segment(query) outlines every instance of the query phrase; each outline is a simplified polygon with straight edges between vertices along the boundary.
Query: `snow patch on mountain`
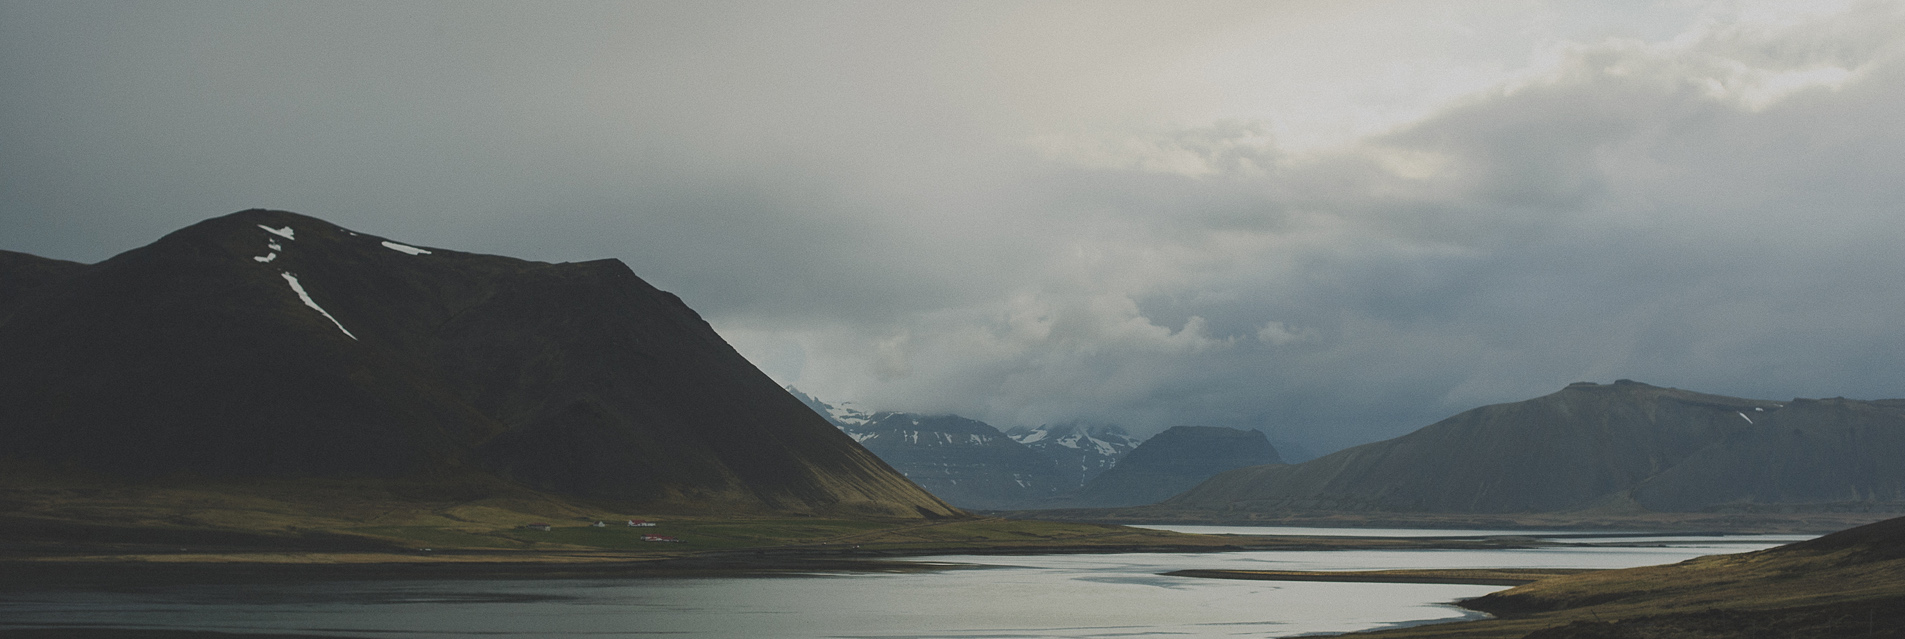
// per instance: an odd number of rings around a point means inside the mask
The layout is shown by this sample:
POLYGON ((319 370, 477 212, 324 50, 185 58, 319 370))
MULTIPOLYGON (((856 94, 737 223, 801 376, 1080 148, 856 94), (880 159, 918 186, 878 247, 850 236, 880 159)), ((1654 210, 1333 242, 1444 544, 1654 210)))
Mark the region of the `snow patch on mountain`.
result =
POLYGON ((861 409, 855 404, 850 402, 841 402, 837 404, 830 404, 808 395, 790 385, 783 388, 838 428, 851 434, 854 429, 870 422, 874 416, 869 412, 861 409))
POLYGON ((786 391, 894 468, 927 490, 957 506, 971 508, 1019 508, 1044 503, 1076 487, 1053 461, 983 422, 958 416, 863 410, 850 403, 829 404, 788 386, 786 391))
POLYGON ((293 228, 288 225, 281 229, 275 228, 260 224, 258 227, 266 231, 289 240, 295 240, 295 232, 293 228))
POLYGON ((431 254, 431 251, 386 240, 381 242, 381 245, 392 250, 410 255, 431 254))
POLYGON ((317 311, 332 322, 347 336, 354 340, 358 339, 333 316, 315 302, 309 293, 304 289, 296 276, 288 272, 281 272, 282 277, 286 280, 291 288, 303 302, 307 306, 317 311))
POLYGON ((1066 469, 1079 487, 1111 467, 1142 442, 1141 438, 1133 437, 1121 427, 1109 424, 1092 424, 1074 422, 1063 424, 1048 424, 1033 428, 1019 427, 1006 431, 1007 436, 1051 459, 1061 468, 1066 469))

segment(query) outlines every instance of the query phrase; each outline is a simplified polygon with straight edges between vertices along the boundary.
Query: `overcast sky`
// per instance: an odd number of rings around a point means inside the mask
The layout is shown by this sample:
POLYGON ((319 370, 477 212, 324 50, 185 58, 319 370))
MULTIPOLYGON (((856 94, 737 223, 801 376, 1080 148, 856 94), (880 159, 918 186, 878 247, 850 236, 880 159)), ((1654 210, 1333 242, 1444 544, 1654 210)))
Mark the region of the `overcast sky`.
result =
POLYGON ((960 413, 1005 427, 1085 419, 1151 432, 1179 423, 1256 428, 1322 450, 1394 436, 1472 407, 1545 395, 1571 382, 1623 379, 1756 398, 1905 397, 1905 3, 1894 2, 1007 2, 912 3, 56 2, 0 0, 0 248, 93 263, 201 219, 253 207, 288 209, 408 243, 558 262, 617 257, 655 285, 678 293, 768 374, 821 398, 881 409, 960 413))

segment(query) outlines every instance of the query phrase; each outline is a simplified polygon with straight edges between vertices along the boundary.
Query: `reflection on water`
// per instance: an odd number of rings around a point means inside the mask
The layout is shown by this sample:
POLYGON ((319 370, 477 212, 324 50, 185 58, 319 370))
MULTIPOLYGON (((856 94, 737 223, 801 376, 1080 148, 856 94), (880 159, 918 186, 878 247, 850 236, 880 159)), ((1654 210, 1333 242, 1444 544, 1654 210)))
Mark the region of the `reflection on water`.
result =
POLYGON ((1461 619, 1471 614, 1445 603, 1500 589, 1492 586, 1214 580, 1163 576, 1160 572, 1192 568, 1308 570, 1364 570, 1398 568, 1555 567, 1609 568, 1674 562, 1713 552, 1737 552, 1781 543, 1771 538, 1746 546, 1729 537, 1721 549, 1702 541, 1648 548, 1565 547, 1521 550, 1244 552, 1208 554, 1142 553, 1105 555, 939 556, 917 561, 978 565, 978 569, 901 574, 840 574, 785 578, 671 578, 546 581, 514 580, 290 584, 263 586, 178 587, 123 593, 56 592, 10 595, 0 603, 0 626, 89 624, 103 626, 424 638, 461 636, 528 637, 638 636, 850 638, 910 637, 976 639, 1079 637, 1272 637, 1358 630, 1400 623, 1461 619))
POLYGON ((1333 527, 1265 526, 1241 526, 1146 524, 1132 527, 1200 534, 1283 535, 1298 536, 1347 537, 1394 537, 1417 538, 1451 537, 1522 536, 1544 536, 1578 534, 1571 531, 1547 530, 1430 529, 1424 528, 1367 528, 1333 527))

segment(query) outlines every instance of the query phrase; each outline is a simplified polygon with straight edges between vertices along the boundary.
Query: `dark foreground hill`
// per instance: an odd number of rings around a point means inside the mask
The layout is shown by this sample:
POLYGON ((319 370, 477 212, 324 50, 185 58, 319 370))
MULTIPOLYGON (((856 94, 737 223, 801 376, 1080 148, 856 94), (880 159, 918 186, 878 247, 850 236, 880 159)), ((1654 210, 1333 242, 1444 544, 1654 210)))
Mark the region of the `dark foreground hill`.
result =
POLYGON ((1277 451, 1260 431, 1204 426, 1176 426, 1145 441, 1107 470, 1086 484, 1068 506, 1079 507, 1115 507, 1154 503, 1186 490, 1221 472, 1242 467, 1281 463, 1277 451))
POLYGON ((1185 511, 1475 513, 1515 513, 1572 511, 1691 512, 1720 510, 1789 509, 1894 511, 1905 507, 1905 459, 1895 453, 1905 449, 1905 401, 1797 400, 1787 403, 1710 395, 1622 380, 1610 385, 1578 383, 1545 397, 1470 410, 1399 438, 1355 447, 1301 464, 1244 468, 1219 475, 1160 506, 1185 511))
POLYGON ((1847 530, 1808 541, 1750 553, 1706 556, 1674 564, 1592 572, 1551 578, 1462 602, 1462 606, 1495 614, 1497 619, 1425 626, 1355 635, 1399 639, 1773 639, 1905 638, 1905 518, 1896 518, 1847 530))
POLYGON ((748 363, 677 297, 649 286, 617 260, 555 264, 402 245, 288 212, 251 210, 205 221, 95 265, 80 265, 12 253, 0 255, 0 453, 8 466, 139 479, 186 476, 220 480, 359 477, 504 483, 562 495, 646 505, 917 516, 955 513, 829 425, 748 363))

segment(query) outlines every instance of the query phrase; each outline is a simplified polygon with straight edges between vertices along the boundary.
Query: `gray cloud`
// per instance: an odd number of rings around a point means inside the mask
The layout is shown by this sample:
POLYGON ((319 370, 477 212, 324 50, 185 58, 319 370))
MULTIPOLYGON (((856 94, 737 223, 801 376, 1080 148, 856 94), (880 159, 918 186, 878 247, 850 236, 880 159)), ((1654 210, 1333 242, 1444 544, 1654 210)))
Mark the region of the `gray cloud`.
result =
POLYGON ((1570 381, 1622 378, 1749 396, 1900 396, 1905 338, 1891 327, 1905 303, 1899 277, 1905 128, 1891 112, 1905 99, 1905 21, 1894 3, 1858 3, 1814 14, 1781 3, 1568 8, 1506 3, 1054 4, 600 4, 0 3, 0 248, 95 261, 202 218, 256 205, 291 209, 408 242, 558 261, 618 256, 655 284, 678 292, 770 373, 823 397, 897 409, 956 412, 1005 425, 1090 419, 1150 430, 1181 423, 1258 427, 1325 449, 1397 434, 1471 406, 1544 394, 1570 381))

